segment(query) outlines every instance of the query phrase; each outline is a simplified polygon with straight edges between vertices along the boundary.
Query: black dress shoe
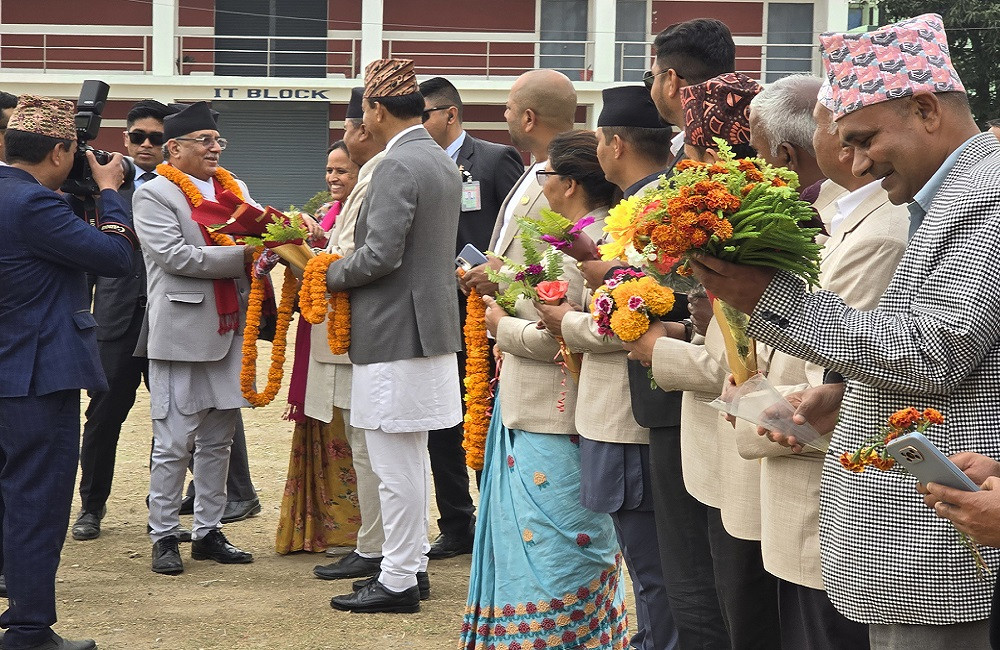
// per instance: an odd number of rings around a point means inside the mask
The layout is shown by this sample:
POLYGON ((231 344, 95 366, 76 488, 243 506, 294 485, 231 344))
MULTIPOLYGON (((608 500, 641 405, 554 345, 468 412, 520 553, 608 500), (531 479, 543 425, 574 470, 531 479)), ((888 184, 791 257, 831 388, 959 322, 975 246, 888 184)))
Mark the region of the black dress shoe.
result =
POLYGON ((331 607, 339 610, 363 613, 414 613, 420 611, 420 603, 419 588, 415 586, 398 593, 388 590, 376 580, 372 580, 357 591, 341 596, 337 596, 331 599, 331 607))
MULTIPOLYGON (((184 543, 192 541, 192 535, 190 530, 183 527, 178 527, 175 532, 178 542, 184 543)), ((151 533, 152 531, 151 527, 147 523, 147 534, 151 533)))
POLYGON ((159 540, 153 544, 152 551, 152 571, 157 573, 169 575, 176 575, 183 572, 183 564, 179 553, 178 544, 178 540, 176 536, 170 535, 159 540))
POLYGON ((261 511, 261 505, 259 499, 255 498, 254 499, 245 501, 227 501, 221 523, 225 524, 237 522, 258 515, 261 511))
POLYGON ((355 550, 338 561, 325 566, 321 565, 314 566, 314 575, 319 578, 329 580, 369 577, 374 575, 379 571, 382 558, 366 558, 359 555, 355 550))
POLYGON ((182 500, 179 511, 179 515, 193 515, 194 509, 194 496, 185 496, 182 500))
POLYGON ((81 510, 75 523, 72 528, 72 536, 74 540, 83 541, 95 539, 100 536, 101 528, 100 524, 101 518, 98 514, 81 510))
POLYGON ((212 530, 202 539, 192 541, 191 552, 192 559, 199 560, 210 559, 223 564, 244 564, 253 562, 253 554, 241 550, 229 543, 223 533, 218 530, 212 530))
MULTIPOLYGON (((428 572, 417 572, 416 575, 418 588, 421 601, 429 600, 430 595, 430 584, 428 572)), ((369 581, 378 580, 380 572, 370 578, 357 580, 352 583, 353 590, 357 591, 363 588, 369 581)))
POLYGON ((430 550, 427 554, 428 559, 442 559, 454 557, 460 555, 472 553, 473 547, 473 536, 459 537, 450 535, 440 534, 432 544, 430 550))
POLYGON ((27 648, 27 650, 94 650, 97 648, 96 643, 92 640, 86 640, 74 641, 61 638, 60 636, 53 632, 51 638, 40 644, 27 648))

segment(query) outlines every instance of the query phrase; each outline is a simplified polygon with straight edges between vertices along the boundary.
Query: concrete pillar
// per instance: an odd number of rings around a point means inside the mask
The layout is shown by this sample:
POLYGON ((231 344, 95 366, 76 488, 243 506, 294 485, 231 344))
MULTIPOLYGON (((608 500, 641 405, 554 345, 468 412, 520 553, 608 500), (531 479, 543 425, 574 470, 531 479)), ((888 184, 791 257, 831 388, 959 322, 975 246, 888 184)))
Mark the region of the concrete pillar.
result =
POLYGON ((172 76, 178 74, 176 67, 177 52, 176 45, 176 34, 178 22, 178 0, 158 0, 152 3, 152 75, 157 76, 172 76))
POLYGON ((359 68, 359 76, 363 78, 365 66, 373 61, 383 58, 383 5, 382 0, 362 0, 361 55, 361 64, 359 68))
POLYGON ((615 81, 616 4, 615 0, 594 0, 594 15, 592 20, 594 41, 593 82, 611 83, 615 81))

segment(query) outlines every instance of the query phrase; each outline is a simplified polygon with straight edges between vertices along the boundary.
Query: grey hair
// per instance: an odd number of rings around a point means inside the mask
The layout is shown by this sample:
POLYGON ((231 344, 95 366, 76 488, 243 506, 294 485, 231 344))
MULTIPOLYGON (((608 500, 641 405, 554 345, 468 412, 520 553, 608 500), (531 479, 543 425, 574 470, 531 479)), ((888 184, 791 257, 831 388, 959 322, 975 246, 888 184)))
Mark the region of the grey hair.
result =
POLYGON ((801 74, 782 78, 765 86, 763 90, 752 99, 751 106, 756 116, 756 126, 762 130, 771 150, 771 155, 777 156, 780 143, 787 142, 804 150, 814 157, 815 153, 812 143, 812 137, 816 127, 813 111, 822 82, 820 78, 809 75, 801 74))

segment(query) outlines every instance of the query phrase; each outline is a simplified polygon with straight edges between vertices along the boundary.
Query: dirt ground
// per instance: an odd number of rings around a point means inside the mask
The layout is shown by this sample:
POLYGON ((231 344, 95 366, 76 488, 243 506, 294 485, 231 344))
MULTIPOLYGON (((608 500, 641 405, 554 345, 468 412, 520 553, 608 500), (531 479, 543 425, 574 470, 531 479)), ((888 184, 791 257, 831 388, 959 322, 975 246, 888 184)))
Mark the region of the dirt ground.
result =
MULTIPOLYGON (((282 392, 269 407, 244 411, 252 477, 263 507, 260 516, 225 526, 225 533, 234 544, 255 554, 254 564, 225 566, 209 561, 191 561, 187 543, 180 548, 186 571, 174 577, 151 573, 151 544, 145 532, 147 510, 143 501, 148 490, 148 458, 151 434, 148 397, 143 387, 123 430, 119 445, 114 485, 99 540, 76 542, 68 534, 57 579, 57 632, 67 638, 95 638, 101 650, 180 649, 403 649, 434 650, 456 648, 466 599, 470 555, 430 563, 432 595, 417 614, 350 614, 330 609, 330 597, 350 591, 350 581, 322 581, 311 575, 314 564, 331 562, 322 554, 302 553, 280 556, 274 550, 274 539, 287 470, 292 424, 280 419, 286 403, 287 374, 282 392)), ((265 377, 271 345, 260 342, 258 377, 265 377)), ((431 539, 438 535, 433 523, 437 515, 433 504, 431 539)), ((294 341, 294 325, 289 334, 289 349, 294 341)), ((190 527, 190 517, 182 517, 182 524, 190 527)), ((78 495, 74 503, 74 516, 79 507, 78 495)), ((285 372, 291 369, 290 353, 285 372)))

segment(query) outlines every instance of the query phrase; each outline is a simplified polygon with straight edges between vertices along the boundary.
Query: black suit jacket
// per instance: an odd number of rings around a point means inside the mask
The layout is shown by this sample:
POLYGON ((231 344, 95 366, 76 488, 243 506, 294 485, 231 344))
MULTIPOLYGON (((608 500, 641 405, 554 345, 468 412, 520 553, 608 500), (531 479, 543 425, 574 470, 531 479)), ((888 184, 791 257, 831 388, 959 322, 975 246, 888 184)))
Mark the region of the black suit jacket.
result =
MULTIPOLYGON (((145 267, 141 250, 135 250, 132 272, 120 278, 95 277, 93 313, 98 323, 97 334, 97 341, 109 341, 118 340, 126 334, 140 303, 146 297, 146 282, 145 267)), ((118 192, 125 202, 131 217, 133 187, 118 192)))
MULTIPOLYGON (((667 392, 657 389, 651 389, 648 369, 637 361, 628 361, 628 370, 631 401, 634 418, 639 425, 648 428, 679 427, 682 395, 680 391, 667 392)), ((662 318, 666 321, 679 321, 689 317, 686 296, 678 295, 672 311, 662 318)), ((685 157, 682 150, 666 171, 669 177, 672 173, 674 166, 685 157)))
POLYGON ((522 175, 525 168, 521 156, 513 147, 481 140, 466 134, 466 138, 459 152, 457 164, 470 173, 473 181, 480 182, 481 210, 460 213, 456 250, 456 256, 466 244, 472 243, 482 252, 488 248, 496 219, 503 201, 522 175))

